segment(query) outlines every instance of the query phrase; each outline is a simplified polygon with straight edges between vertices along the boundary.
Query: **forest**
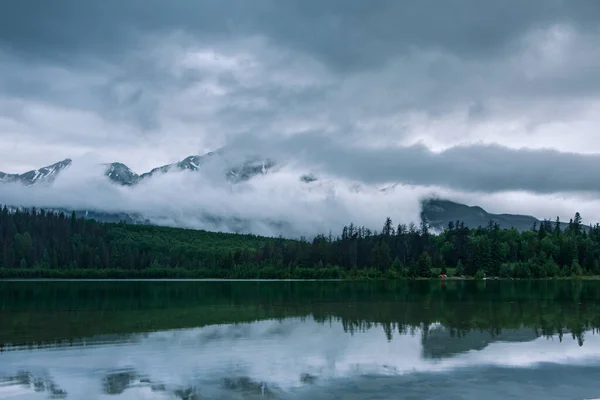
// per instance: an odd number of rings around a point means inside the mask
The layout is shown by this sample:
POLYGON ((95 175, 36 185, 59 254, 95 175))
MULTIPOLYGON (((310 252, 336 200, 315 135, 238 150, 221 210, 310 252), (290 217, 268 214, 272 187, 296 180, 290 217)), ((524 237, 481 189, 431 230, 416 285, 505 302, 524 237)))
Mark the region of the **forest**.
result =
POLYGON ((452 222, 441 232, 431 232, 426 222, 394 225, 391 218, 387 218, 379 232, 350 224, 337 235, 320 235, 308 240, 304 238, 297 240, 250 235, 120 223, 103 223, 93 220, 35 209, 12 211, 5 207, 0 212, 0 278, 200 278, 243 279, 340 279, 429 278, 445 273, 451 277, 554 278, 600 276, 600 225, 584 226, 579 212, 570 220, 566 229, 561 229, 561 222, 546 220, 524 232, 513 229, 502 229, 491 221, 486 227, 470 228, 460 221, 452 222))

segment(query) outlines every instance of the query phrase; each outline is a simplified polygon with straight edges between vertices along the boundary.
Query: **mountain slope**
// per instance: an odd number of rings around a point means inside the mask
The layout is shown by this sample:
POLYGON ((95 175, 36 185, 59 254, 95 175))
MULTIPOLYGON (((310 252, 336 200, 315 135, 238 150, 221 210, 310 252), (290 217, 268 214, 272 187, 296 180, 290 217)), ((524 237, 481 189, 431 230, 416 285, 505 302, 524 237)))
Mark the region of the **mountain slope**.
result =
POLYGON ((106 169, 105 174, 109 179, 117 183, 128 186, 133 185, 139 182, 140 177, 124 164, 117 162, 113 162, 115 163, 108 164, 106 169))
POLYGON ((73 161, 70 159, 66 159, 53 164, 36 170, 32 170, 21 174, 11 174, 0 172, 0 182, 17 182, 28 186, 40 183, 51 183, 57 177, 60 172, 70 166, 73 161))
POLYGON ((223 173, 227 180, 235 183, 247 180, 255 176, 266 173, 275 166, 275 161, 259 157, 249 157, 239 163, 229 161, 224 156, 222 152, 210 152, 203 155, 192 155, 176 163, 160 166, 139 175, 134 172, 124 164, 117 162, 106 165, 105 175, 112 181, 121 185, 130 186, 134 185, 157 174, 167 173, 177 171, 200 171, 204 165, 216 155, 220 156, 225 165, 223 173))
MULTIPOLYGON (((490 213, 478 206, 470 206, 444 199, 427 199, 422 202, 422 212, 430 226, 439 229, 443 229, 447 227, 449 223, 459 221, 463 222, 467 227, 474 228, 481 226, 486 227, 491 220, 502 228, 514 228, 520 231, 530 230, 535 225, 539 226, 541 221, 532 216, 516 214, 494 214, 490 213)), ((568 224, 561 224, 563 230, 568 224)))

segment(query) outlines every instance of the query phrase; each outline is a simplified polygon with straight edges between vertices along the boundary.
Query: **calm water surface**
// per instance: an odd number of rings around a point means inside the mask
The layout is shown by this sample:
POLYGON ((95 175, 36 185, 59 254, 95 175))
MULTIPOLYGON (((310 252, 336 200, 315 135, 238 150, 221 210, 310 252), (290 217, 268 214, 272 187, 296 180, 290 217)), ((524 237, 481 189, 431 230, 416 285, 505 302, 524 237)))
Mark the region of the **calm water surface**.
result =
POLYGON ((39 281, 33 282, 0 282, 0 398, 5 399, 329 399, 591 399, 600 397, 600 336, 596 333, 600 323, 600 284, 596 282, 435 282, 124 282, 39 281))

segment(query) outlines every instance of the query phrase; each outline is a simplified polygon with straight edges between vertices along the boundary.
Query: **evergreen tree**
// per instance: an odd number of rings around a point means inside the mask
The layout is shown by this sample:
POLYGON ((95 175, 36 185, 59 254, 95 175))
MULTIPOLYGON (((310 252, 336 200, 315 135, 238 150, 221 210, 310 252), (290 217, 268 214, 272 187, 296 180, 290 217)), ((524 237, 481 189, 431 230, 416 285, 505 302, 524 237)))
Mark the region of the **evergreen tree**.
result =
POLYGON ((554 233, 555 236, 560 236, 561 230, 561 226, 560 219, 557 215, 555 222, 554 233))
POLYGON ((392 219, 389 217, 387 217, 382 231, 382 235, 390 237, 389 236, 394 236, 394 231, 392 219))
POLYGON ((396 257, 392 263, 391 266, 391 270, 397 273, 398 273, 402 274, 404 269, 403 266, 398 257, 396 257))
POLYGON ((574 276, 582 276, 583 274, 583 270, 577 259, 574 259, 571 265, 571 274, 574 276))
POLYGON ((579 233, 581 230, 582 220, 581 216, 579 212, 576 212, 573 221, 573 230, 577 233, 579 233))
POLYGON ((456 266, 455 274, 458 276, 464 276, 465 274, 465 269, 461 259, 459 259, 456 266))
POLYGON ((600 275, 600 264, 598 260, 599 259, 594 259, 593 267, 592 270, 592 274, 598 276, 600 275))
POLYGON ((546 260, 543 266, 544 271, 544 275, 548 277, 552 277, 559 276, 560 272, 560 270, 558 266, 554 261, 552 257, 551 256, 546 259, 546 260))
POLYGON ((418 263, 418 276, 421 277, 429 277, 432 275, 431 271, 432 265, 431 256, 427 253, 425 252, 420 255, 417 265, 418 263))
POLYGON ((389 247, 385 241, 382 241, 375 246, 372 251, 373 265, 377 270, 381 271, 385 271, 390 268, 392 260, 391 260, 389 247))

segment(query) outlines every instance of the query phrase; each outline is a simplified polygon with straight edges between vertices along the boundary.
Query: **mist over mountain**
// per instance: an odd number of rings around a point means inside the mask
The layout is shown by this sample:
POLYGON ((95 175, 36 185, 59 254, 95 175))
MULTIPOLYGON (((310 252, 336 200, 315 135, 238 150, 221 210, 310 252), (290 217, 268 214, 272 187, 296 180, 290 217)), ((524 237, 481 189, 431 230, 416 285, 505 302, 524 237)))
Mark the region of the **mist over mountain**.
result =
MULTIPOLYGON (((514 228, 520 231, 530 230, 540 226, 541 220, 530 215, 512 214, 508 213, 496 214, 490 213, 478 206, 471 206, 454 202, 447 199, 429 198, 422 201, 422 211, 430 227, 441 230, 447 227, 449 223, 455 224, 459 221, 468 227, 473 228, 481 226, 486 227, 491 222, 497 224, 503 228, 514 228)), ((565 222, 560 223, 562 229, 566 229, 569 224, 565 222)), ((552 219, 549 216, 545 219, 552 219)))
POLYGON ((301 173, 287 167, 289 163, 278 162, 272 158, 253 155, 241 155, 220 150, 200 155, 189 156, 178 162, 160 166, 139 174, 120 162, 104 163, 89 159, 72 160, 67 159, 48 166, 20 174, 0 172, 0 203, 16 207, 36 207, 69 213, 74 210, 78 216, 104 221, 163 225, 223 231, 294 237, 338 231, 342 226, 351 222, 378 230, 386 216, 392 216, 402 223, 417 222, 424 217, 432 229, 443 230, 449 222, 462 221, 469 227, 486 226, 490 220, 505 228, 528 229, 541 221, 532 216, 513 214, 492 214, 477 206, 469 206, 434 195, 433 191, 407 185, 393 184, 382 188, 327 176, 323 178, 312 172, 301 173))
MULTIPOLYGON (((128 166, 120 162, 114 162, 107 164, 100 164, 105 168, 104 175, 115 183, 127 186, 132 186, 152 177, 157 174, 180 171, 199 171, 209 158, 217 155, 224 164, 224 176, 231 182, 238 182, 247 180, 256 175, 265 173, 275 166, 274 161, 256 156, 246 157, 241 161, 237 162, 223 156, 222 151, 198 155, 192 155, 176 163, 159 166, 139 175, 131 170, 128 166)), ((0 183, 19 183, 29 186, 44 183, 52 183, 61 172, 72 164, 72 160, 69 158, 51 165, 20 174, 0 172, 0 183)))

